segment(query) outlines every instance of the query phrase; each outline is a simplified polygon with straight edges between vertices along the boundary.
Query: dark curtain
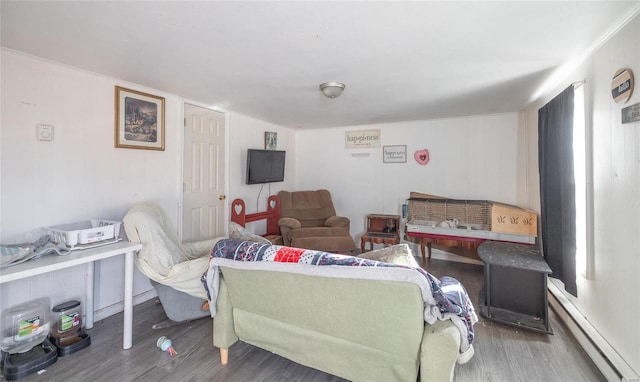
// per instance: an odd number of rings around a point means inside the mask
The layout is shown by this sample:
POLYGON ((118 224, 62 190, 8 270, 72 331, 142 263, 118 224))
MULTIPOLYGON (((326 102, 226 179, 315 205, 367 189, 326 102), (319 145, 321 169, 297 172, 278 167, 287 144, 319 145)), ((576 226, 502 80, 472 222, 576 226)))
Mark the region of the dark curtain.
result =
POLYGON ((566 291, 577 297, 575 254, 576 256, 575 199, 575 194, 573 152, 573 129, 574 89, 570 86, 538 111, 538 137, 541 209, 542 245, 545 259, 553 272, 552 277, 559 279, 564 283, 566 291))

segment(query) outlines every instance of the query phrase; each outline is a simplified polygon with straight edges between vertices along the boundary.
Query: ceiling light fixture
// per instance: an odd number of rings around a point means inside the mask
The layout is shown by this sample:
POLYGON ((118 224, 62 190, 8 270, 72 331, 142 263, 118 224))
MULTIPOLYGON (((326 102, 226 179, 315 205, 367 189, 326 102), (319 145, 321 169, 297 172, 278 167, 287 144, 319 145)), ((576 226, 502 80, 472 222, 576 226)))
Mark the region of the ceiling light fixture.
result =
POLYGON ((338 82, 328 82, 320 85, 320 89, 325 96, 331 98, 335 98, 341 95, 345 87, 345 84, 338 82))

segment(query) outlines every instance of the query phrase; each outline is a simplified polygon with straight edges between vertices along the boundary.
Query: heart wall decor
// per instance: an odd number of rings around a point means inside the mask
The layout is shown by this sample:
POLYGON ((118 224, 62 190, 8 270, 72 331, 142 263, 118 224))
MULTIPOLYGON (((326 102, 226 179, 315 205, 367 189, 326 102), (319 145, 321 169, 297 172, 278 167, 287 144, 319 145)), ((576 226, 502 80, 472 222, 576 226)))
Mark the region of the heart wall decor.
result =
POLYGON ((428 149, 424 149, 416 150, 414 154, 414 158, 418 164, 423 165, 423 166, 429 163, 430 157, 428 149))

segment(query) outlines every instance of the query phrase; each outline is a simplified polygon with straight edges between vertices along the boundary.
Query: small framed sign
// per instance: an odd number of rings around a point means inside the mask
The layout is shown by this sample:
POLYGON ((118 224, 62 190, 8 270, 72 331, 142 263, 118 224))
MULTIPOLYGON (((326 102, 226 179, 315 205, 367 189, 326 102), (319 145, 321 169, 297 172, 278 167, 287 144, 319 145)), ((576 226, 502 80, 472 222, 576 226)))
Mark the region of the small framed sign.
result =
POLYGON ((345 131, 345 147, 348 149, 375 148, 380 147, 380 129, 372 129, 368 130, 345 131))
POLYGON ((392 146, 383 146, 383 163, 407 163, 407 145, 394 145, 392 146))
POLYGON ((635 104, 622 109, 621 114, 622 112, 622 124, 631 123, 640 121, 640 103, 635 104))

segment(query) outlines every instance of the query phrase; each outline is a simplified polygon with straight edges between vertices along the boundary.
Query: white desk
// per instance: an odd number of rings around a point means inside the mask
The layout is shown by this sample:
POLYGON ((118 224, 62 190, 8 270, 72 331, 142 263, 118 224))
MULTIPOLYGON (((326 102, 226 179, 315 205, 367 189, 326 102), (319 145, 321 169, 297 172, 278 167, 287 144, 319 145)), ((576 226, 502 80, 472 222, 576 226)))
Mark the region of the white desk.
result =
POLYGON ((50 255, 0 270, 0 284, 30 277, 79 265, 86 264, 87 268, 86 295, 85 299, 86 313, 85 327, 89 329, 93 327, 94 319, 94 282, 95 262, 104 259, 121 255, 125 255, 124 294, 123 349, 130 349, 132 344, 133 298, 133 260, 134 252, 142 248, 142 244, 125 241, 90 249, 72 251, 71 253, 65 256, 50 255))

